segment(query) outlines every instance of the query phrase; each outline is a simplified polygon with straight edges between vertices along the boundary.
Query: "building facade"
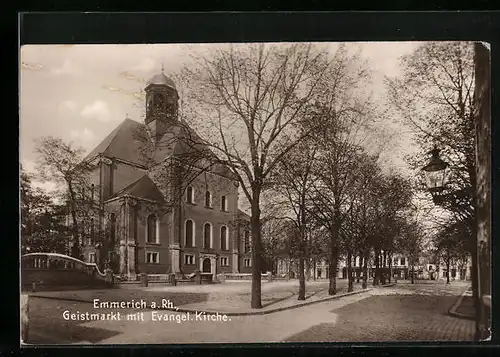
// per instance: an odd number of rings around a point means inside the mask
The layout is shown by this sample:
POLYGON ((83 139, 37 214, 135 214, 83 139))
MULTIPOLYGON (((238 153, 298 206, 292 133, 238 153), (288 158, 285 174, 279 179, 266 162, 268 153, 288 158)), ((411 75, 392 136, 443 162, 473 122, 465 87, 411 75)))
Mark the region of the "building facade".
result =
POLYGON ((93 219, 96 232, 82 242, 84 260, 106 266, 134 281, 139 273, 159 274, 172 273, 181 276, 192 273, 197 270, 211 274, 244 272, 251 270, 251 256, 245 247, 249 246, 250 235, 248 215, 238 209, 238 182, 229 169, 213 160, 209 150, 204 147, 193 129, 178 119, 178 95, 173 81, 164 75, 163 71, 148 81, 145 88, 146 96, 146 112, 144 124, 127 118, 87 155, 86 163, 91 166, 92 196, 97 207, 93 219))
MULTIPOLYGON (((426 280, 446 280, 447 272, 446 265, 441 262, 438 264, 421 261, 414 267, 415 279, 426 280)), ((390 272, 392 278, 396 279, 407 280, 411 279, 411 268, 408 260, 404 255, 397 254, 392 256, 390 267, 388 259, 385 263, 386 270, 390 272)), ((282 255, 278 257, 276 264, 276 277, 298 278, 298 260, 282 255)), ((314 279, 327 279, 329 276, 329 262, 325 259, 309 263, 309 272, 306 265, 306 275, 314 279)), ((471 276, 471 263, 470 260, 465 264, 460 264, 454 261, 450 266, 450 280, 470 280, 471 276)), ((363 276, 362 272, 363 268, 361 259, 354 256, 351 267, 353 276, 357 279, 363 276)), ((341 258, 338 262, 336 277, 342 279, 346 279, 348 274, 346 260, 341 258)), ((375 266, 373 262, 369 262, 367 268, 369 277, 373 278, 375 270, 375 266)))

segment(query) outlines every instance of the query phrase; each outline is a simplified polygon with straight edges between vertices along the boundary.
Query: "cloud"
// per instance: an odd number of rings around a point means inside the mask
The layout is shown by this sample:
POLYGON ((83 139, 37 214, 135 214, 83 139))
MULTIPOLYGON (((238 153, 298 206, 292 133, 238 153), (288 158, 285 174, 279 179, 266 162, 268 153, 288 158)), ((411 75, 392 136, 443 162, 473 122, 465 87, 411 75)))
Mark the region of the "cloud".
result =
POLYGON ((77 76, 82 74, 82 72, 81 68, 71 61, 66 59, 62 65, 62 66, 55 68, 52 69, 52 73, 56 75, 72 75, 77 76))
POLYGON ((154 69, 158 67, 158 63, 157 63, 151 58, 143 58, 139 63, 131 68, 131 70, 135 71, 146 72, 150 72, 154 69))
POLYGON ((134 92, 111 86, 105 85, 101 87, 108 91, 121 93, 125 95, 129 95, 137 99, 144 99, 144 93, 142 92, 134 92))
POLYGON ((92 131, 86 128, 81 131, 77 130, 72 130, 70 133, 70 137, 75 140, 77 140, 83 143, 88 143, 93 141, 95 137, 92 131))
POLYGON ((22 159, 21 162, 23 170, 29 173, 34 173, 36 170, 36 164, 34 161, 26 159, 22 159))
POLYGON ((108 90, 108 91, 117 92, 123 92, 123 90, 119 88, 107 85, 103 85, 102 88, 108 90))
POLYGON ((111 115, 109 107, 107 103, 103 101, 99 100, 95 100, 94 102, 85 106, 81 112, 81 115, 86 118, 100 120, 98 121, 107 122, 111 119, 111 115))
POLYGON ((145 83, 145 81, 144 79, 137 76, 129 72, 125 71, 119 73, 120 76, 126 78, 126 79, 135 81, 141 83, 145 83))
POLYGON ((66 100, 60 103, 60 108, 64 110, 68 110, 72 112, 75 112, 77 108, 77 106, 75 102, 71 100, 66 100))

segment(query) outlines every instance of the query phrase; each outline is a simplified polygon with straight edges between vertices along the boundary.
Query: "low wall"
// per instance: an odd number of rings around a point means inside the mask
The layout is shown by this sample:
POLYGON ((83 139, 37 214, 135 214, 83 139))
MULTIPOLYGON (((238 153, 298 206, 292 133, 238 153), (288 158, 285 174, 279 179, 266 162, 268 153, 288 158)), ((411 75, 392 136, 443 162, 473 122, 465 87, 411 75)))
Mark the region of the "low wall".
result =
POLYGON ((59 290, 80 288, 108 288, 113 286, 113 279, 110 269, 104 273, 100 272, 96 264, 86 263, 72 257, 54 253, 34 253, 21 256, 21 290, 59 290))
MULTIPOLYGON (((224 280, 252 280, 252 274, 250 273, 223 273, 225 274, 221 274, 221 278, 224 280)), ((271 275, 270 273, 265 273, 267 274, 261 274, 261 278, 264 279, 270 279, 271 275)))

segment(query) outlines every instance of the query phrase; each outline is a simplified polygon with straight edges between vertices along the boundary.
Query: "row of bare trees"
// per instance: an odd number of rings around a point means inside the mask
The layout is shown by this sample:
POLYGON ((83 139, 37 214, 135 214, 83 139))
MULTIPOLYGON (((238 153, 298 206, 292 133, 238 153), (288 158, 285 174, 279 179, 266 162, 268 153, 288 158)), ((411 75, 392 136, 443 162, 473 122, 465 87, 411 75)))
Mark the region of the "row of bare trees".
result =
MULTIPOLYGON (((346 146, 345 153, 336 160, 331 157, 334 151, 330 142, 317 140, 317 136, 311 136, 293 149, 281 160, 274 174, 275 180, 272 187, 273 197, 266 206, 272 219, 291 222, 288 235, 281 238, 291 240, 296 244, 290 245, 290 254, 299 262, 299 299, 305 299, 305 290, 306 272, 310 270, 309 262, 323 258, 329 262, 329 294, 336 294, 336 275, 339 257, 343 257, 346 263, 347 275, 349 280, 348 291, 352 291, 354 279, 352 265, 354 259, 359 256, 363 269, 363 286, 367 287, 368 275, 368 268, 372 261, 375 268, 374 286, 385 282, 386 277, 382 272, 395 253, 407 256, 410 260, 410 264, 416 265, 422 246, 423 233, 415 219, 412 210, 413 189, 410 181, 397 173, 384 171, 377 159, 377 155, 370 155, 362 147, 346 146)), ((266 239, 276 239, 271 231, 266 239)))

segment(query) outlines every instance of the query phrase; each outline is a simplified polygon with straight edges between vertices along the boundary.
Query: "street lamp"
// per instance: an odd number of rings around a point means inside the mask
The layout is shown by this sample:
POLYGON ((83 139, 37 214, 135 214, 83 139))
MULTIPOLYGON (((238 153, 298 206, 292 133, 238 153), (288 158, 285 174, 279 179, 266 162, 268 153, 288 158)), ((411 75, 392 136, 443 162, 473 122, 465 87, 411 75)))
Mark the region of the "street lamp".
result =
POLYGON ((447 171, 449 164, 441 159, 439 154, 441 150, 435 147, 427 154, 431 154, 431 158, 427 165, 425 165, 422 169, 424 172, 428 191, 432 194, 434 200, 436 201, 438 194, 444 190, 447 171))

